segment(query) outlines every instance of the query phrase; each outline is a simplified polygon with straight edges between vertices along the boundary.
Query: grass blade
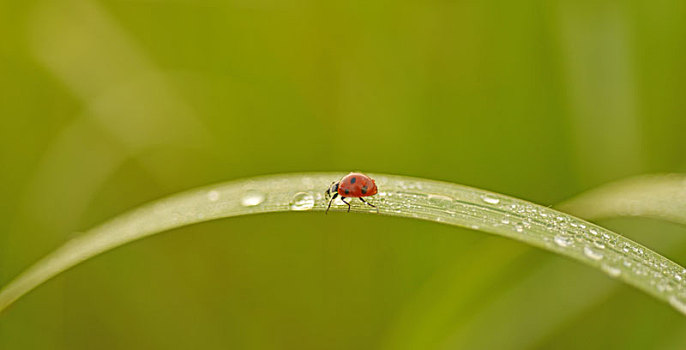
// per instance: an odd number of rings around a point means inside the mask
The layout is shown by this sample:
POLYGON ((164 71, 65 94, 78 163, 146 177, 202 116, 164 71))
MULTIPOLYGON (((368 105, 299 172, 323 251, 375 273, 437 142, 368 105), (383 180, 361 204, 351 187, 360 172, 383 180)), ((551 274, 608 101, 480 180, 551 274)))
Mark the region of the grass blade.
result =
POLYGON ((646 175, 617 181, 597 187, 574 197, 556 206, 559 210, 570 213, 589 220, 626 216, 637 216, 661 219, 686 225, 686 176, 679 174, 660 174, 658 175, 646 175))
MULTIPOLYGON (((382 215, 414 218, 470 228, 511 238, 566 256, 592 266, 661 300, 666 301, 686 315, 686 269, 649 249, 606 229, 561 212, 514 198, 482 190, 444 182, 392 175, 370 174, 376 181, 380 191, 374 200, 382 215)), ((129 242, 174 228, 219 218, 260 213, 295 211, 322 211, 326 209, 327 202, 323 192, 331 182, 341 177, 343 173, 308 173, 304 174, 284 174, 244 179, 191 190, 152 202, 119 216, 69 241, 33 265, 0 291, 0 312, 20 297, 54 276, 93 256, 129 242)), ((373 209, 357 202, 352 211, 375 213, 373 209)), ((347 209, 345 205, 336 205, 332 212, 347 209)))

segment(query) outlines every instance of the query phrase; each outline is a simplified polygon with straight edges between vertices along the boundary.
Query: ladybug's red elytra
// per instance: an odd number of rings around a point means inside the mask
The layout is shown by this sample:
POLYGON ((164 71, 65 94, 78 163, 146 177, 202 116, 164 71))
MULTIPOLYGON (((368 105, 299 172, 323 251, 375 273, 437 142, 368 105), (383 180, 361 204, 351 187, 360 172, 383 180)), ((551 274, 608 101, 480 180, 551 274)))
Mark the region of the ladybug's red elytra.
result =
POLYGON ((364 203, 374 208, 378 211, 378 208, 374 205, 369 203, 362 198, 363 197, 371 196, 377 194, 378 190, 374 180, 368 176, 360 173, 354 173, 354 172, 345 176, 338 182, 334 182, 325 192, 328 198, 333 192, 333 195, 330 200, 326 212, 327 214, 332 204, 339 194, 341 197, 341 201, 348 205, 348 213, 351 209, 350 203, 345 201, 346 198, 359 198, 364 203))

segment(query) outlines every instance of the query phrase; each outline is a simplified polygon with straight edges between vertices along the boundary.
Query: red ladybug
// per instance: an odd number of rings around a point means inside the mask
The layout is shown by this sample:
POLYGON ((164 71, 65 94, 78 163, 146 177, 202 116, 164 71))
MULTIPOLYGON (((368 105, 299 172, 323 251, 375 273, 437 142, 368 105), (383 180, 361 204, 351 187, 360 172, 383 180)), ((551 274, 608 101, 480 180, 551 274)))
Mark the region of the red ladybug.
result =
POLYGON ((377 194, 378 190, 374 180, 368 176, 360 173, 350 173, 344 177, 338 182, 333 183, 326 191, 327 198, 333 193, 328 205, 326 212, 327 213, 332 203, 339 194, 343 202, 348 205, 348 213, 350 210, 350 203, 344 200, 349 197, 354 198, 358 198, 366 204, 377 209, 378 213, 378 208, 361 198, 377 194))

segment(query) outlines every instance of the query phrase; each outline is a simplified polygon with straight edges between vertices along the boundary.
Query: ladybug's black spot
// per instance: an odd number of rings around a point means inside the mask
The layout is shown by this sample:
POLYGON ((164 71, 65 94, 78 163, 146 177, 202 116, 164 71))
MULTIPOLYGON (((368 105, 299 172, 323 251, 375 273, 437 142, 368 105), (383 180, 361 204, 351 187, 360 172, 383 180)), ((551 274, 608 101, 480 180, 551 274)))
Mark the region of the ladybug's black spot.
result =
POLYGON ((363 194, 366 194, 367 192, 367 186, 363 186, 361 190, 362 195, 363 194))
POLYGON ((351 184, 354 184, 356 181, 356 177, 352 177, 350 181, 351 184))
POLYGON ((349 189, 345 189, 345 194, 348 195, 349 193, 349 189))

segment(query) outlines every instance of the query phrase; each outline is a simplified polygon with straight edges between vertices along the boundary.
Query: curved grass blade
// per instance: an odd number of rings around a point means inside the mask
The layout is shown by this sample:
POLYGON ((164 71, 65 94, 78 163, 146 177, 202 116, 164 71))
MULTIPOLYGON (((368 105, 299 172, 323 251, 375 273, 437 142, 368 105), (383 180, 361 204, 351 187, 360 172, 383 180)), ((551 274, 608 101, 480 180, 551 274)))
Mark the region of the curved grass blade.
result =
MULTIPOLYGON (((606 229, 558 211, 514 198, 482 190, 444 182, 392 175, 370 174, 375 179, 380 191, 374 202, 382 215, 414 218, 470 228, 511 238, 566 256, 594 267, 659 299, 667 302, 686 315, 686 269, 649 249, 606 229)), ((307 173, 274 175, 234 181, 191 190, 152 202, 117 217, 67 242, 26 270, 0 291, 0 312, 17 299, 47 280, 89 258, 126 243, 174 228, 219 218, 260 213, 295 211, 325 211, 327 202, 323 192, 331 182, 341 177, 343 173, 307 173)), ((353 206, 353 211, 375 213, 373 209, 360 202, 353 206)), ((334 204, 332 211, 346 210, 347 206, 334 204)))
POLYGON ((686 176, 679 174, 657 174, 640 176, 609 183, 582 193, 556 206, 559 210, 570 213, 588 220, 627 216, 637 216, 661 219, 686 225, 686 176))

